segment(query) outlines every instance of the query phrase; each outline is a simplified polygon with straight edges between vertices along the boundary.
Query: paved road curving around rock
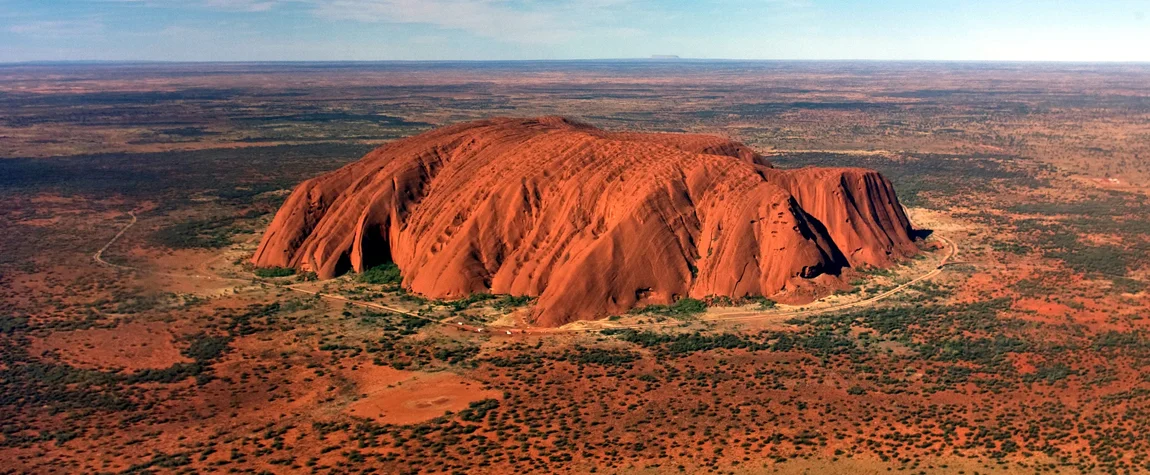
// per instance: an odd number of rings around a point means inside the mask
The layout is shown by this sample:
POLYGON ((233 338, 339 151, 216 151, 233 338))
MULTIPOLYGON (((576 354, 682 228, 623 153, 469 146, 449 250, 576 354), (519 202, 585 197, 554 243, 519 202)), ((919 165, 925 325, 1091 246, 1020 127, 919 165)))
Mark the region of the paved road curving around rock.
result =
MULTIPOLYGON (((443 320, 435 320, 411 311, 372 302, 350 299, 340 295, 311 290, 294 285, 278 285, 279 288, 318 297, 330 301, 341 302, 355 306, 401 314, 432 321, 438 324, 468 332, 489 333, 493 335, 544 334, 593 332, 612 329, 645 329, 680 325, 678 321, 635 324, 602 325, 586 328, 538 328, 480 327, 443 320)), ((958 247, 948 238, 937 236, 949 246, 949 252, 934 269, 898 286, 866 299, 814 309, 768 312, 741 312, 699 318, 705 322, 748 322, 786 317, 799 317, 867 306, 901 293, 915 284, 939 275, 946 266, 960 263, 954 261, 958 253, 958 247)), ((143 269, 111 263, 103 259, 103 253, 120 239, 138 221, 134 211, 128 211, 131 221, 92 256, 98 264, 119 269, 148 272, 143 269)), ((234 282, 248 284, 270 283, 256 278, 242 279, 212 275, 149 272, 156 275, 172 277, 234 282)))

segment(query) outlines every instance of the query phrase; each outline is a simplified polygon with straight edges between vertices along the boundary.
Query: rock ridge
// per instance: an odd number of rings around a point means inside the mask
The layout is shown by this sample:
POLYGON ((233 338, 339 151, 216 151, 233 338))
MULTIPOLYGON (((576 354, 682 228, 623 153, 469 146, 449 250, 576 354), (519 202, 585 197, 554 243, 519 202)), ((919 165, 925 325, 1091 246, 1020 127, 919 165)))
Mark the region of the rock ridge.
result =
POLYGON ((324 279, 391 261, 400 267, 405 289, 433 298, 452 299, 479 292, 539 297, 531 317, 536 324, 550 326, 622 313, 637 305, 668 304, 680 298, 773 296, 781 298, 815 294, 846 267, 883 267, 917 252, 910 224, 889 180, 873 170, 854 168, 777 169, 747 146, 713 135, 610 132, 558 117, 527 119, 497 118, 449 126, 381 146, 355 163, 299 184, 276 214, 251 262, 259 266, 280 266, 315 272, 324 279))

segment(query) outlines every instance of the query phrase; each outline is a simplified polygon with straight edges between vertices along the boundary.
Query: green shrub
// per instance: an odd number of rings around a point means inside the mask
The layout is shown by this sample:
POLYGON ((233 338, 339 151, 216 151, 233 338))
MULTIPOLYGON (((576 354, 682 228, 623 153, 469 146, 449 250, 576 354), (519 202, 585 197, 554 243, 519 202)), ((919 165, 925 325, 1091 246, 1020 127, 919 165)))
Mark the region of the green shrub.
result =
POLYGON ((214 336, 201 333, 186 338, 189 342, 189 347, 183 351, 184 355, 199 362, 205 362, 213 360, 222 355, 228 348, 230 338, 225 336, 214 336))
POLYGON ((225 247, 231 243, 231 236, 236 233, 235 225, 236 217, 221 217, 220 218, 197 220, 176 223, 160 229, 152 234, 151 239, 156 244, 173 249, 187 249, 200 248, 213 249, 225 247))
POLYGON ((1122 293, 1138 293, 1146 289, 1147 284, 1137 280, 1123 277, 1116 277, 1110 280, 1113 282, 1112 289, 1122 293))
POLYGON ((11 334, 25 330, 29 327, 27 317, 19 317, 0 315, 0 334, 11 334))
POLYGON ((487 293, 473 293, 462 299, 444 302, 445 304, 451 306, 456 312, 470 307, 472 304, 480 302, 495 299, 494 295, 487 293))
POLYGON ((295 269, 286 267, 263 267, 255 269, 255 273, 258 277, 265 278, 274 278, 291 276, 295 274, 295 269))
POLYGON ((493 307, 499 310, 503 310, 509 308, 521 307, 526 305, 532 301, 532 297, 526 296, 518 296, 506 295, 501 298, 492 304, 493 307))
POLYGON ((399 285, 402 281, 402 276, 400 270, 396 264, 392 263, 387 263, 366 270, 357 276, 358 281, 369 284, 384 285, 399 285))
POLYGON ((470 403, 468 408, 459 412, 459 416, 461 420, 471 422, 482 422, 488 413, 498 408, 500 404, 498 399, 487 399, 477 401, 470 403))
POLYGON ((649 314, 673 317, 686 317, 705 312, 707 307, 703 301, 691 298, 683 298, 670 305, 650 305, 645 307, 633 309, 630 313, 637 314, 649 314))

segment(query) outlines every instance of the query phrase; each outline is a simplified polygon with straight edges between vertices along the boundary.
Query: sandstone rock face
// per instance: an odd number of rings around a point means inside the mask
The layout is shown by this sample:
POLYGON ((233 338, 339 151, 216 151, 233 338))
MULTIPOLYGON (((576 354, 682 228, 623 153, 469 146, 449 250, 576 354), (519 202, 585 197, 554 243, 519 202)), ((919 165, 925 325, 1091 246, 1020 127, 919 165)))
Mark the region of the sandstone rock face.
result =
POLYGON ((476 292, 536 296, 534 323, 550 326, 622 313, 637 305, 668 304, 683 296, 787 296, 851 266, 885 266, 916 251, 911 227, 889 181, 875 171, 850 168, 775 169, 745 145, 709 135, 612 133, 556 117, 534 119, 494 119, 451 126, 381 146, 357 162, 299 185, 279 210, 252 260, 256 265, 294 267, 328 278, 393 260, 401 268, 404 288, 431 298, 454 299, 476 292))

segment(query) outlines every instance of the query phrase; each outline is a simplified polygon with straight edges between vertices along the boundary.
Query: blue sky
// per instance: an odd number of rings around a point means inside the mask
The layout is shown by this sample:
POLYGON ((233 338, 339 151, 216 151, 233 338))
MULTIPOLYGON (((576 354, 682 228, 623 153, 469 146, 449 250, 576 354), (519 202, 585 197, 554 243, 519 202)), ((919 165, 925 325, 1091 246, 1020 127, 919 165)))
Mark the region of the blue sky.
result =
POLYGON ((399 60, 639 58, 661 53, 695 58, 784 59, 1034 60, 1047 61, 1150 61, 1150 0, 955 0, 951 1, 759 0, 39 0, 0 0, 0 62, 58 60, 399 60))

